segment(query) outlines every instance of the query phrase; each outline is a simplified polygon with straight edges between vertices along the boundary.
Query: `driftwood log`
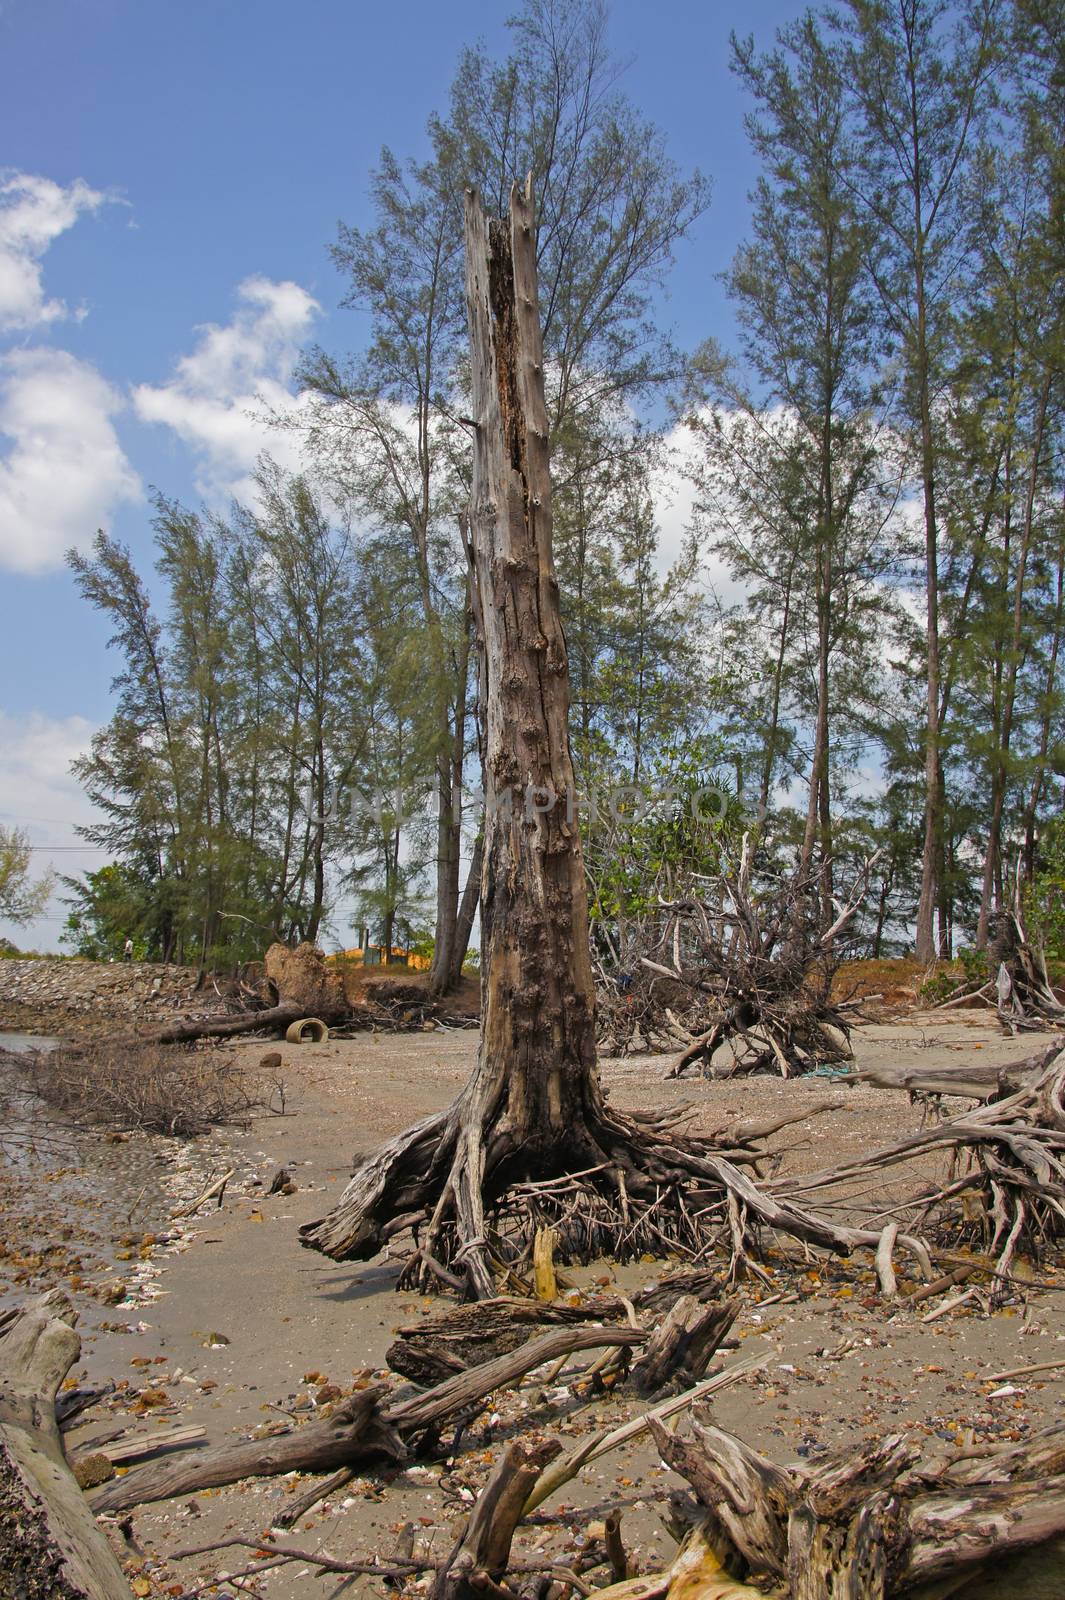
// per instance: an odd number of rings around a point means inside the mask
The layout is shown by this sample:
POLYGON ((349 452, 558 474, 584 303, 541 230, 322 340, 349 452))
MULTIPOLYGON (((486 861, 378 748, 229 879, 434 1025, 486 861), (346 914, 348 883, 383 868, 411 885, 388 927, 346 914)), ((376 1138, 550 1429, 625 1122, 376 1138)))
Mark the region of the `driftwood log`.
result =
POLYGON ((214 1017, 178 1022, 138 1037, 141 1042, 147 1041, 159 1044, 188 1043, 207 1038, 228 1038, 255 1031, 284 1032, 292 1023, 304 1018, 305 1012, 298 1005, 282 1004, 232 1016, 214 1017))
POLYGON ((79 1356, 81 1347, 72 1307, 63 1295, 54 1293, 30 1305, 8 1323, 0 1341, 0 1594, 24 1600, 129 1600, 130 1588, 102 1530, 98 1527, 65 1459, 55 1412, 55 1399, 60 1383, 79 1356))
POLYGON ((514 1296, 498 1296, 493 1299, 447 1309, 396 1328, 396 1337, 385 1356, 389 1369, 421 1385, 435 1384, 497 1356, 517 1349, 535 1334, 545 1332, 551 1326, 573 1326, 625 1315, 618 1300, 600 1296, 576 1306, 563 1302, 544 1303, 514 1296))
POLYGON ((640 1393, 647 1395, 657 1392, 668 1382, 677 1382, 684 1386, 695 1383, 703 1376, 709 1363, 733 1323, 739 1309, 739 1300, 733 1299, 706 1305, 690 1294, 679 1298, 653 1332, 632 1373, 633 1380, 640 1393))
POLYGON ((875 1087, 904 1090, 913 1095, 921 1094, 931 1096, 952 1095, 982 1101, 999 1099, 1028 1086, 1055 1058, 1062 1047, 1059 1040, 1054 1045, 1016 1062, 1000 1064, 978 1062, 963 1062, 932 1067, 908 1064, 877 1063, 855 1069, 852 1081, 870 1084, 875 1087))
POLYGON ((384 1407, 384 1386, 371 1386, 340 1406, 330 1416, 269 1438, 237 1441, 198 1451, 194 1457, 141 1467, 106 1485, 92 1498, 95 1511, 119 1512, 140 1504, 220 1486, 248 1477, 277 1475, 288 1472, 331 1473, 360 1461, 388 1456, 401 1459, 418 1438, 438 1431, 493 1391, 505 1387, 542 1364, 572 1352, 603 1347, 633 1347, 646 1342, 646 1332, 634 1328, 559 1327, 525 1343, 521 1347, 446 1380, 434 1388, 384 1407))

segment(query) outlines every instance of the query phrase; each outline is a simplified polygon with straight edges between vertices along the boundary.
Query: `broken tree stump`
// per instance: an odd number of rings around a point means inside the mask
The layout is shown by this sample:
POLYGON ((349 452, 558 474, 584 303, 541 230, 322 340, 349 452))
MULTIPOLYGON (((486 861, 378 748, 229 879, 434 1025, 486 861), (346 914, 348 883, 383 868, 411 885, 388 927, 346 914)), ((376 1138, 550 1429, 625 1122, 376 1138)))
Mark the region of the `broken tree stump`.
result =
POLYGON ((26 1307, 7 1327, 0 1340, 0 1592, 26 1600, 129 1600, 130 1588, 102 1530, 97 1525, 65 1459, 55 1412, 57 1388, 80 1355, 81 1341, 74 1328, 74 1311, 66 1297, 55 1292, 26 1307))
POLYGON ((514 1534, 527 1502, 545 1466, 561 1452, 560 1440, 549 1440, 535 1445, 518 1440, 510 1443, 477 1499, 465 1529, 444 1569, 438 1574, 433 1600, 481 1600, 506 1573, 514 1534))
MULTIPOLYGON (((1050 1540, 1065 1531, 1065 1427, 1059 1426, 976 1462, 925 1463, 901 1435, 849 1453, 837 1452, 814 1467, 802 1463, 780 1468, 735 1437, 709 1424, 706 1413, 693 1423, 693 1438, 682 1440, 653 1419, 651 1428, 663 1459, 689 1483, 700 1506, 699 1541, 716 1555, 729 1579, 785 1600, 873 1600, 951 1592, 929 1588, 1019 1550, 1050 1540)), ((666 1590, 648 1579, 646 1600, 666 1590)))
POLYGON ((707 1306, 692 1295, 686 1295, 678 1299, 665 1318, 653 1331, 646 1347, 632 1374, 637 1389, 645 1396, 657 1392, 668 1382, 675 1381, 686 1387, 700 1379, 735 1319, 740 1303, 736 1298, 707 1306))

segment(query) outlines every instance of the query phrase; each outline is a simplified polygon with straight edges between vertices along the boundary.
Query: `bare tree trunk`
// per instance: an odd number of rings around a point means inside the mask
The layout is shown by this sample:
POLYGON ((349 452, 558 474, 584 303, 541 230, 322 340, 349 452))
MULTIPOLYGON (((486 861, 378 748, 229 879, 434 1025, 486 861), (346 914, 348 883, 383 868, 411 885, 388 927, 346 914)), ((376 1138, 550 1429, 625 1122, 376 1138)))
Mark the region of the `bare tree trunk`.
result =
POLYGON ((446 975, 447 985, 444 994, 456 987, 461 977, 464 963, 480 898, 484 841, 483 833, 479 833, 476 841, 457 918, 451 965, 446 975))
POLYGON ((400 1285, 455 1283, 461 1270, 469 1298, 493 1296, 496 1264, 523 1258, 541 1225, 557 1228, 560 1258, 586 1259, 612 1250, 626 1257, 677 1243, 698 1251, 709 1247, 719 1223, 702 1221, 731 1194, 734 1249, 744 1255, 746 1210, 771 1226, 845 1253, 866 1236, 777 1203, 706 1142, 673 1128, 676 1113, 627 1118, 605 1103, 596 1066, 594 1004, 585 874, 573 797, 574 779, 568 739, 568 668, 551 547, 551 492, 531 192, 514 189, 508 221, 487 219, 474 192, 466 200, 467 297, 470 318, 475 445, 471 508, 475 613, 481 620, 485 698, 485 817, 482 892, 482 1008, 480 1057, 469 1083, 449 1110, 426 1118, 361 1163, 333 1211, 300 1229, 302 1242, 337 1259, 367 1259, 405 1230, 417 1238, 400 1285))
POLYGON ((470 313, 474 407, 477 421, 471 506, 475 574, 480 597, 486 684, 486 810, 482 896, 483 1006, 482 1069, 489 1098, 508 1092, 514 1137, 539 1148, 559 1141, 601 1103, 595 1068, 594 987, 590 957, 585 872, 573 805, 575 784, 568 739, 568 667, 552 553, 551 491, 531 193, 512 195, 510 222, 486 220, 475 195, 466 198, 467 294, 470 313))

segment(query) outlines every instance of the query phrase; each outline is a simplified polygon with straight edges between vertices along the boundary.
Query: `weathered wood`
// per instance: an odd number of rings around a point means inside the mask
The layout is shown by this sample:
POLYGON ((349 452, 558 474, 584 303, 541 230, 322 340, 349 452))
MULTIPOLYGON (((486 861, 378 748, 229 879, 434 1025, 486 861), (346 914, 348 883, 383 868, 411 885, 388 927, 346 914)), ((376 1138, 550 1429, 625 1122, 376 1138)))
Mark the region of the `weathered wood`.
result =
POLYGON ((345 1466, 329 1477, 313 1485, 311 1489, 291 1503, 274 1519, 274 1525, 284 1529, 292 1528, 307 1513, 331 1495, 341 1490, 355 1478, 357 1469, 353 1466, 345 1466))
POLYGON ((586 1464, 652 1430, 653 1425, 677 1414, 763 1368, 768 1363, 768 1357, 762 1354, 748 1357, 729 1368, 612 1430, 593 1435, 564 1457, 551 1464, 542 1475, 525 1508, 527 1515, 576 1476, 586 1464))
POLYGON ((130 1588, 66 1461, 55 1414, 55 1400, 60 1383, 81 1353, 80 1339, 74 1329, 74 1312, 64 1295, 54 1293, 25 1308, 21 1315, 9 1322, 0 1340, 0 1593, 24 1600, 129 1600, 130 1588))
POLYGON ((438 1428, 476 1402, 541 1365, 571 1351, 642 1344, 647 1337, 641 1329, 582 1327, 554 1329, 512 1351, 441 1383, 434 1388, 381 1410, 386 1391, 382 1385, 371 1386, 337 1407, 330 1416, 264 1439, 229 1442, 197 1452, 195 1458, 141 1467, 103 1487, 92 1501, 96 1511, 122 1511, 139 1504, 220 1486, 248 1477, 274 1476, 291 1471, 329 1473, 363 1459, 384 1454, 401 1459, 405 1453, 404 1441, 438 1428))
POLYGON ((552 1325, 575 1326, 624 1314, 620 1302, 611 1297, 598 1297, 577 1307, 559 1301, 551 1304, 508 1296, 499 1296, 492 1299, 450 1308, 396 1329, 396 1338, 385 1355, 388 1368, 420 1384, 431 1385, 520 1347, 537 1332, 545 1332, 552 1325))
POLYGON ((631 1328, 582 1327, 553 1329, 492 1361, 457 1375, 427 1392, 395 1404, 384 1414, 391 1425, 406 1434, 438 1425, 467 1406, 540 1366, 571 1352, 609 1346, 630 1347, 642 1345, 648 1337, 642 1330, 631 1328))
POLYGON ((159 1044, 186 1043, 207 1038, 227 1038, 263 1029, 273 1032, 281 1031, 304 1016, 303 1008, 294 1004, 279 1004, 272 1007, 235 1016, 199 1019, 171 1024, 151 1032, 134 1036, 138 1043, 150 1042, 159 1044))
POLYGON ((555 1270, 554 1257, 558 1236, 553 1228, 543 1227, 536 1230, 533 1246, 534 1292, 538 1301, 550 1303, 558 1298, 558 1283, 555 1270))
POLYGON ((116 1437, 86 1441, 73 1455, 74 1460, 91 1453, 103 1454, 113 1465, 122 1465, 199 1444, 206 1438, 206 1428, 198 1425, 154 1429, 152 1433, 128 1434, 124 1430, 116 1437))
POLYGON ((632 1376, 638 1390, 645 1395, 656 1392, 671 1380, 690 1385, 702 1377, 712 1357, 734 1321, 739 1308, 738 1298, 706 1306, 693 1296, 682 1296, 673 1306, 663 1321, 656 1326, 640 1359, 634 1367, 632 1376))
POLYGON ((680 1440, 656 1423, 653 1430, 663 1458, 690 1483, 706 1513, 702 1536, 737 1575, 753 1574, 772 1587, 779 1600, 870 1600, 925 1592, 924 1586, 968 1572, 1007 1553, 1055 1538, 1065 1530, 1065 1428, 1058 1427, 979 1462, 943 1469, 917 1462, 918 1452, 897 1435, 848 1456, 837 1454, 814 1468, 801 1465, 782 1470, 723 1430, 696 1424, 692 1441, 680 1440))
POLYGON ((478 1497, 465 1528, 447 1564, 439 1573, 434 1590, 435 1600, 482 1600, 484 1589, 483 1577, 497 1583, 506 1571, 514 1534, 528 1498, 544 1468, 561 1450, 558 1439, 532 1444, 518 1440, 509 1444, 478 1497))
POLYGON ((382 1385, 368 1387, 338 1407, 329 1417, 312 1422, 281 1435, 226 1443, 196 1452, 195 1457, 142 1466, 104 1486, 92 1499, 94 1511, 124 1511, 136 1505, 225 1485, 247 1477, 277 1476, 292 1471, 329 1473, 373 1452, 390 1449, 389 1435, 377 1410, 385 1391, 382 1385))
POLYGON ((911 1094, 948 1095, 987 1101, 1024 1087, 1043 1063, 1028 1059, 1013 1064, 973 1063, 944 1064, 933 1068, 908 1064, 874 1063, 856 1068, 853 1080, 878 1088, 903 1090, 911 1094))

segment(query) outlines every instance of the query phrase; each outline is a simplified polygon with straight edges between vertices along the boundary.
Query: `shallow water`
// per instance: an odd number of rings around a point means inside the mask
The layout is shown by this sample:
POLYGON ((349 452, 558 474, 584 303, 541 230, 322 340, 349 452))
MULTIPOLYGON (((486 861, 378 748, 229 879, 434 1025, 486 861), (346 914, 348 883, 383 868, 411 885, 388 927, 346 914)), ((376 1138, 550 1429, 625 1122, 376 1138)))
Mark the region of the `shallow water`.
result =
MULTIPOLYGON (((36 1096, 22 1071, 0 1055, 0 1309, 57 1286, 71 1295, 83 1320, 94 1326, 116 1302, 109 1292, 134 1274, 143 1238, 165 1231, 173 1201, 163 1182, 170 1168, 169 1141, 115 1134, 63 1122, 36 1096)), ((0 1035, 0 1050, 21 1054, 52 1047, 57 1041, 33 1035, 0 1035)))
POLYGON ((13 1032, 0 1032, 0 1051, 7 1051, 14 1054, 30 1053, 36 1051, 49 1051, 57 1047, 60 1042, 56 1037, 13 1032))

